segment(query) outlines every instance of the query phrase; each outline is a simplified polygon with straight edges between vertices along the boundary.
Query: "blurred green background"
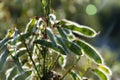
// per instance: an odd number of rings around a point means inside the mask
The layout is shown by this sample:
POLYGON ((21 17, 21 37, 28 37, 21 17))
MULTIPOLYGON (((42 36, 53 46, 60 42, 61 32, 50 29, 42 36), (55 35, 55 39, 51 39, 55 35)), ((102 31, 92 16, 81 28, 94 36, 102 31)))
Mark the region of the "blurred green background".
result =
MULTIPOLYGON (((100 34, 98 36, 93 39, 84 39, 95 46, 99 51, 105 60, 105 64, 109 66, 113 73, 112 77, 111 75, 111 80, 120 80, 120 53, 119 55, 120 51, 120 0, 52 0, 52 8, 57 17, 57 19, 61 19, 65 18, 76 22, 82 25, 84 25, 89 26, 93 28, 98 32, 100 32, 100 34)), ((7 31, 7 29, 11 28, 12 27, 17 27, 22 32, 25 28, 26 25, 30 18, 34 17, 35 16, 43 16, 43 12, 41 8, 40 0, 0 0, 0 40, 4 38, 7 31)))

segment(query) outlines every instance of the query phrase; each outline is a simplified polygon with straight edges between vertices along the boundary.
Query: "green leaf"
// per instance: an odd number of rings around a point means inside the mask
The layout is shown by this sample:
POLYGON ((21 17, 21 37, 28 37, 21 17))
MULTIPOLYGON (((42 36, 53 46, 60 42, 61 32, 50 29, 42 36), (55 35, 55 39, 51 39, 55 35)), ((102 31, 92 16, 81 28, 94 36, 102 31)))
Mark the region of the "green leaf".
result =
POLYGON ((18 35, 18 30, 16 28, 13 36, 13 41, 12 41, 14 48, 14 52, 16 55, 17 50, 17 46, 16 43, 17 45, 18 35))
POLYGON ((62 68, 64 68, 66 64, 66 56, 60 55, 59 59, 58 60, 59 63, 62 68))
POLYGON ((82 53, 81 49, 78 45, 73 42, 69 41, 65 39, 64 38, 65 43, 70 50, 74 53, 78 55, 82 55, 82 53))
POLYGON ((31 75, 32 71, 30 69, 29 71, 25 71, 19 74, 14 77, 14 80, 24 80, 31 75))
POLYGON ((60 45, 61 45, 66 53, 67 54, 71 53, 71 52, 65 43, 62 38, 58 37, 57 36, 57 40, 59 44, 60 45))
POLYGON ((29 38, 31 34, 29 33, 21 33, 21 37, 19 34, 18 38, 19 39, 17 40, 22 42, 24 38, 25 39, 29 38))
POLYGON ((112 73, 110 69, 106 66, 102 64, 99 64, 98 67, 98 69, 109 75, 112 75, 112 73))
POLYGON ((58 44, 58 48, 57 51, 64 55, 66 55, 67 54, 63 47, 59 45, 58 44))
POLYGON ((56 38, 54 34, 50 28, 46 28, 46 32, 52 43, 55 48, 57 48, 57 43, 56 38))
POLYGON ((62 27, 57 27, 58 30, 61 36, 62 37, 66 39, 67 39, 67 35, 64 30, 65 29, 60 28, 62 27))
POLYGON ((1 72, 6 62, 9 52, 9 50, 5 50, 2 54, 1 52, 0 59, 0 70, 1 72))
POLYGON ((18 30, 16 28, 13 38, 13 44, 16 45, 18 37, 18 30))
POLYGON ((69 52, 67 53, 71 53, 71 50, 74 54, 81 55, 82 55, 82 53, 81 49, 77 44, 66 39, 65 39, 58 37, 57 36, 57 40, 58 40, 60 45, 62 45, 65 50, 69 52), (61 41, 61 42, 60 43, 60 41, 61 41))
POLYGON ((27 52, 26 48, 19 48, 21 49, 17 50, 15 57, 20 57, 26 53, 27 52))
POLYGON ((91 28, 83 25, 80 25, 74 22, 64 19, 60 21, 59 20, 59 25, 60 25, 65 28, 72 30, 73 32, 83 36, 91 38, 96 36, 98 34, 95 32, 96 31, 91 28))
POLYGON ((94 69, 93 72, 102 80, 110 80, 108 78, 104 73, 97 69, 94 69))
POLYGON ((69 40, 71 40, 75 39, 75 37, 72 32, 72 31, 65 28, 60 27, 58 26, 57 28, 62 38, 69 40))
POLYGON ((67 35, 68 39, 73 40, 75 39, 75 37, 71 30, 64 28, 63 29, 64 31, 67 35))
POLYGON ((15 66, 7 70, 6 75, 6 80, 12 80, 13 77, 18 73, 17 66, 15 66))
POLYGON ((0 42, 0 51, 4 46, 9 40, 10 39, 6 37, 1 41, 0 42))
POLYGON ((37 40, 33 43, 36 43, 49 48, 53 48, 55 47, 51 44, 53 43, 44 39, 40 39, 42 40, 37 40))
POLYGON ((60 54, 66 55, 66 53, 64 49, 59 45, 56 45, 59 47, 55 48, 52 44, 52 42, 50 42, 44 39, 40 40, 36 40, 35 43, 39 44, 48 48, 50 48, 56 51, 62 53, 60 54))
POLYGON ((14 56, 16 57, 13 56, 12 57, 14 61, 17 66, 18 69, 20 73, 24 71, 22 68, 22 65, 19 60, 18 57, 14 56))
POLYGON ((98 50, 96 50, 89 44, 84 41, 80 40, 74 40, 75 43, 81 47, 87 56, 88 56, 93 60, 95 61, 93 62, 99 63, 103 63, 102 57, 100 55, 97 51, 98 50))
POLYGON ((29 32, 27 33, 32 34, 33 30, 33 28, 34 28, 37 21, 37 19, 35 18, 34 18, 30 19, 30 20, 26 27, 25 33, 29 32))
POLYGON ((72 31, 66 28, 62 28, 66 34, 71 34, 72 32, 72 31))
POLYGON ((81 78, 76 72, 72 71, 71 70, 70 74, 74 80, 83 80, 81 78))

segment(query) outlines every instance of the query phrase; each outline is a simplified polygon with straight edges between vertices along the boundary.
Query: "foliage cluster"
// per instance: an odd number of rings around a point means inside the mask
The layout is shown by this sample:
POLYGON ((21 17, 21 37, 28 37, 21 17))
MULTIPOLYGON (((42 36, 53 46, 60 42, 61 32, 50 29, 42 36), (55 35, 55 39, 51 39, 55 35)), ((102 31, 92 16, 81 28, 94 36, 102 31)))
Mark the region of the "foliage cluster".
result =
MULTIPOLYGON (((83 80, 86 78, 90 79, 87 77, 87 73, 95 73, 102 80, 109 80, 109 75, 110 77, 111 73, 110 69, 107 66, 106 67, 102 58, 96 49, 91 46, 91 45, 75 35, 75 34, 80 35, 87 38, 91 38, 95 37, 98 33, 94 30, 88 26, 80 25, 74 22, 65 19, 57 20, 56 21, 56 17, 53 13, 52 14, 50 9, 51 3, 51 1, 44 0, 40 0, 43 8, 44 16, 42 17, 35 17, 31 18, 27 25, 25 31, 20 33, 19 29, 15 28, 10 29, 4 39, 0 41, 0 67, 0 71, 2 71, 6 63, 10 61, 14 62, 14 64, 10 68, 6 70, 6 79, 9 80, 59 80, 63 80, 69 74, 73 80, 83 80), (80 71, 74 69, 74 68, 81 60, 84 66, 80 71), (71 56, 75 58, 72 64, 68 65, 67 62, 69 63, 70 62, 68 58, 70 57, 71 59, 71 56), (58 72, 55 70, 58 65, 61 66, 61 71, 63 72, 58 72), (84 65, 84 61, 85 60, 80 59, 84 57, 86 58, 86 62, 88 62, 88 65, 84 65)), ((78 65, 81 66, 81 65, 82 64, 78 65)))

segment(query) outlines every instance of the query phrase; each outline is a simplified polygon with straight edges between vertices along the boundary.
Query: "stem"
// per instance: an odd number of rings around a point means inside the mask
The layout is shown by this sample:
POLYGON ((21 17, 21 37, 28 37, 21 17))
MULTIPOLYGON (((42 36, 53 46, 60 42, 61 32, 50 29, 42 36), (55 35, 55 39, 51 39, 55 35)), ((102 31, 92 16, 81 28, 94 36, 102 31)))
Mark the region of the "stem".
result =
MULTIPOLYGON (((45 29, 46 30, 46 27, 51 26, 49 23, 49 17, 51 4, 51 0, 40 0, 41 2, 42 7, 44 14, 45 19, 46 17, 46 24, 45 29)), ((46 63, 47 59, 46 61, 47 55, 47 53, 48 49, 46 47, 42 46, 42 51, 41 51, 43 58, 43 76, 46 80, 47 78, 47 69, 46 65, 47 61, 46 63)), ((46 38, 46 33, 45 32, 47 31, 45 31, 43 33, 43 38, 46 38)))
POLYGON ((60 80, 63 80, 67 74, 71 71, 80 59, 80 56, 76 61, 67 71, 62 77, 60 80))
POLYGON ((50 13, 51 3, 51 0, 40 0, 43 11, 43 12, 46 18, 50 13))
POLYGON ((50 65, 49 71, 50 70, 52 70, 55 66, 56 65, 58 60, 60 56, 59 54, 51 67, 50 65))
POLYGON ((41 4, 43 10, 44 16, 46 19, 47 26, 49 26, 49 16, 51 8, 51 0, 40 0, 41 4))
POLYGON ((46 76, 47 71, 46 66, 46 61, 47 49, 46 47, 42 46, 42 50, 41 53, 43 57, 43 76, 46 80, 46 78, 47 74, 46 76))
MULTIPOLYGON (((39 65, 40 66, 38 70, 40 70, 41 66, 40 61, 40 54, 36 52, 35 52, 38 57, 39 65)), ((36 43, 36 47, 37 47, 40 52, 41 50, 37 44, 36 43)))
POLYGON ((40 79, 41 80, 41 78, 38 70, 32 57, 31 52, 28 47, 26 43, 25 44, 25 40, 20 33, 21 32, 18 32, 20 36, 22 39, 22 41, 27 50, 29 56, 35 69, 37 72, 38 76, 40 79))
POLYGON ((44 3, 43 5, 42 0, 40 0, 43 12, 43 15, 46 16, 46 13, 44 3))
POLYGON ((46 9, 47 13, 47 17, 50 13, 51 4, 51 0, 48 0, 47 3, 47 11, 46 9))

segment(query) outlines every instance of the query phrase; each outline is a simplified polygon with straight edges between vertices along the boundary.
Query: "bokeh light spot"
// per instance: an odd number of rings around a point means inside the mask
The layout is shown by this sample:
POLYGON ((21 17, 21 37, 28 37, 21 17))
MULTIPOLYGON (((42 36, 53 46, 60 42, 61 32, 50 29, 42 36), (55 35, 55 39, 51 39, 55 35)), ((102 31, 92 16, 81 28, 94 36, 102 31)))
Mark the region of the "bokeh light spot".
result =
POLYGON ((87 5, 86 9, 86 13, 89 15, 95 15, 97 13, 97 9, 94 5, 90 4, 88 5, 87 5))

